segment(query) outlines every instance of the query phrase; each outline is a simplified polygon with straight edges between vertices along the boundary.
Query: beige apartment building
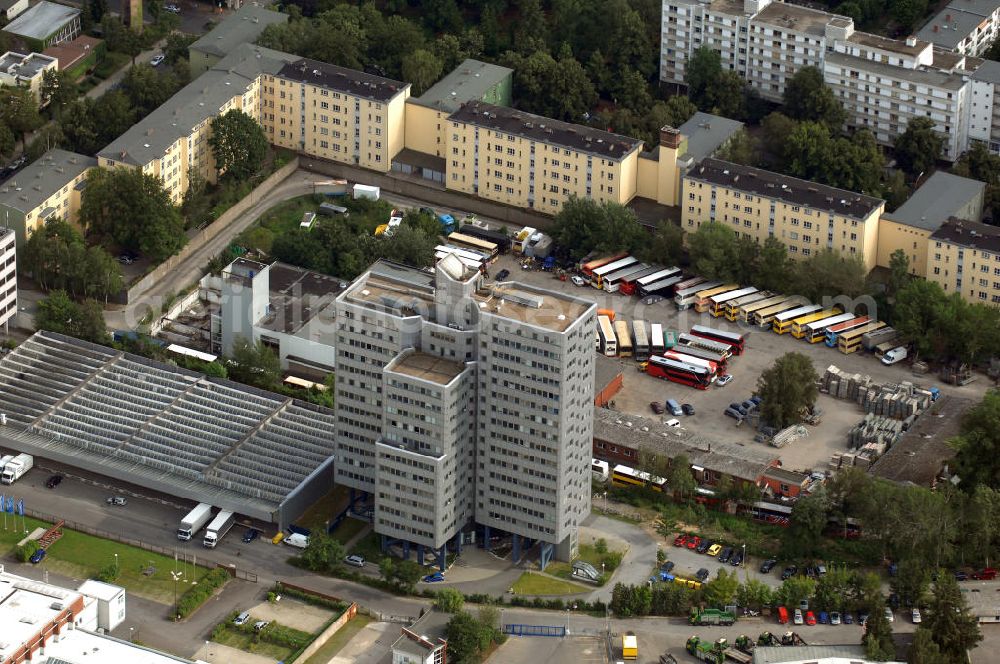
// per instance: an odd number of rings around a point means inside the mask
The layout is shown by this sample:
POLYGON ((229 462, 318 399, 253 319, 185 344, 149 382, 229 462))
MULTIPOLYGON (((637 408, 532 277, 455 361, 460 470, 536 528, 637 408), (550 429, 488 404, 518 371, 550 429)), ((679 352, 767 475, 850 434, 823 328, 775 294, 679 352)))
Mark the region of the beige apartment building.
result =
POLYGON ((967 301, 1000 306, 1000 228, 980 223, 951 218, 944 223, 930 236, 927 247, 927 270, 926 278, 941 285, 946 293, 959 293, 967 301))
POLYGON ((59 62, 54 58, 38 53, 25 54, 9 51, 0 56, 0 86, 23 87, 30 89, 36 100, 43 106, 40 94, 44 76, 46 71, 57 71, 59 62))
POLYGON ((859 256, 868 271, 876 265, 879 219, 884 209, 883 200, 708 157, 683 176, 681 201, 682 225, 685 231, 694 232, 703 222, 716 221, 759 243, 772 235, 787 246, 791 257, 803 260, 827 247, 847 256, 859 256))
POLYGON ((591 198, 601 202, 628 203, 636 193, 638 155, 642 141, 580 125, 575 125, 507 108, 479 102, 471 102, 448 117, 447 187, 509 205, 555 214, 571 196, 591 198))

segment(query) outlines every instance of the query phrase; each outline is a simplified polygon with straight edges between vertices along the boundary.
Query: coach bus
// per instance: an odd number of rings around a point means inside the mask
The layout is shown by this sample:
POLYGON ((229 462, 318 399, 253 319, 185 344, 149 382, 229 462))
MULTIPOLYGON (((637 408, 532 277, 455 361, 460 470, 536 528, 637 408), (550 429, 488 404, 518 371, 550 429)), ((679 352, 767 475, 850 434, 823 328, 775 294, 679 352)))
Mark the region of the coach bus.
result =
POLYGON ((726 294, 739 289, 739 284, 726 284, 721 286, 706 289, 699 292, 694 303, 694 308, 697 313, 704 313, 710 309, 712 302, 711 297, 718 295, 726 294))
POLYGON ((863 335, 880 330, 886 326, 886 323, 881 321, 875 321, 849 331, 838 334, 837 343, 838 350, 846 355, 858 351, 862 346, 863 335))
POLYGON ((683 278, 680 268, 674 267, 665 268, 659 265, 659 269, 654 272, 644 275, 634 282, 631 289, 633 293, 637 292, 643 296, 649 295, 657 293, 668 286, 663 283, 668 281, 670 285, 680 282, 683 278))
POLYGON ((650 269, 650 265, 645 263, 636 263, 610 273, 603 277, 603 289, 610 293, 619 292, 621 286, 625 280, 633 275, 646 272, 650 269))
POLYGON ((644 361, 648 359, 650 355, 650 345, 646 330, 646 323, 640 320, 632 321, 633 335, 633 354, 637 361, 644 361))
POLYGON ((614 332, 617 339, 618 353, 618 357, 631 357, 633 354, 633 345, 631 340, 631 336, 628 323, 623 320, 616 320, 614 324, 614 332))
POLYGON ((772 325, 772 331, 778 334, 783 334, 789 331, 794 338, 801 338, 804 336, 806 326, 810 323, 822 320, 828 317, 839 315, 842 311, 836 308, 832 308, 806 314, 790 321, 782 321, 776 326, 772 325))
POLYGON ((828 347, 833 348, 837 346, 838 335, 868 324, 872 319, 868 316, 859 316, 849 321, 829 327, 825 330, 825 342, 828 347))
POLYGON ((593 479, 603 484, 609 480, 610 474, 610 470, 609 463, 600 459, 592 458, 592 475, 593 479))
POLYGON ((651 376, 703 390, 707 389, 715 376, 706 368, 660 356, 652 356, 646 364, 645 371, 651 376))
POLYGON ((826 336, 826 331, 829 327, 849 321, 856 316, 852 313, 843 313, 815 321, 806 325, 804 333, 801 338, 805 339, 808 343, 817 343, 825 340, 826 336))
POLYGON ((771 322, 771 329, 779 334, 787 332, 793 322, 798 319, 815 313, 822 310, 822 305, 809 305, 801 306, 784 311, 774 316, 771 322))
POLYGON ((727 310, 727 304, 735 301, 745 296, 756 293, 758 289, 754 287, 748 287, 710 297, 709 300, 709 306, 707 310, 712 316, 717 318, 726 314, 727 310))
POLYGON ((459 232, 453 232, 447 238, 449 243, 464 249, 469 249, 480 252, 488 256, 491 261, 497 258, 499 254, 499 247, 496 243, 492 242, 459 232))
POLYGON ((613 255, 594 259, 585 263, 580 266, 580 271, 585 278, 592 279, 594 270, 625 257, 629 255, 626 252, 613 255))
POLYGON ((763 301, 771 297, 771 293, 767 291, 758 291, 753 293, 737 298, 726 303, 725 308, 725 317, 733 323, 740 317, 740 308, 751 305, 757 302, 763 301))
POLYGON ((663 491, 667 483, 664 479, 654 476, 642 471, 638 471, 630 467, 622 465, 616 465, 613 469, 611 475, 611 482, 613 486, 626 487, 640 487, 647 486, 656 491, 663 491))
POLYGON ((638 259, 631 256, 627 256, 620 259, 604 265, 593 270, 591 281, 591 285, 595 288, 600 289, 604 288, 604 278, 622 269, 638 263, 638 259))
POLYGON ((707 289, 710 290, 722 285, 721 281, 703 282, 684 289, 680 289, 680 283, 675 286, 675 294, 674 298, 676 306, 681 310, 689 308, 699 298, 699 294, 707 289))
POLYGON ((781 304, 789 299, 788 296, 780 295, 775 295, 740 306, 740 309, 736 316, 735 320, 749 324, 754 322, 754 315, 759 311, 763 311, 781 304))
POLYGON ((650 355, 661 355, 665 349, 664 337, 662 324, 658 323, 652 323, 650 331, 650 355))
POLYGON ((712 362, 716 365, 717 371, 721 373, 725 371, 730 355, 726 352, 720 352, 704 348, 700 346, 684 344, 680 342, 671 349, 675 352, 712 362))
POLYGON ((733 355, 733 348, 731 344, 701 337, 692 334, 682 333, 677 337, 677 345, 703 348, 709 351, 724 355, 727 360, 733 355))
POLYGON ((613 327, 610 318, 602 315, 598 317, 599 351, 610 358, 618 355, 617 338, 613 327))
POLYGON ((640 271, 635 272, 621 279, 618 292, 624 295, 634 295, 637 291, 639 287, 639 282, 646 277, 657 273, 663 271, 663 267, 659 265, 651 265, 640 271))
POLYGON ((692 335, 730 345, 734 355, 741 355, 744 351, 746 336, 738 332, 730 332, 700 325, 696 325, 691 328, 690 333, 692 335))
POLYGON ((659 295, 665 298, 671 296, 675 291, 676 286, 683 278, 679 271, 676 275, 653 282, 644 287, 640 287, 639 294, 644 297, 652 295, 659 295))
POLYGON ((716 362, 696 356, 692 354, 688 354, 684 348, 679 348, 675 346, 674 348, 665 352, 662 357, 684 363, 705 368, 710 372, 710 380, 714 380, 719 373, 719 366, 716 362))
POLYGON ((804 306, 803 300, 797 297, 793 297, 787 299, 782 302, 754 312, 754 316, 753 323, 760 328, 766 328, 773 324, 775 317, 780 314, 793 309, 798 309, 804 306))

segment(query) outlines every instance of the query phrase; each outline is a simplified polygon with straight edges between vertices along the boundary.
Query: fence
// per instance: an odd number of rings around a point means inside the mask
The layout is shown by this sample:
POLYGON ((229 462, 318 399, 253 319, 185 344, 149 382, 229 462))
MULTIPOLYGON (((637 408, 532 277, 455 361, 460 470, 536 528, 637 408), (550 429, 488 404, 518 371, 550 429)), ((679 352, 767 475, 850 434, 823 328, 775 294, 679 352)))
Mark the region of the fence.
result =
POLYGON ((357 614, 358 610, 357 604, 352 603, 343 614, 329 625, 296 657, 291 661, 300 662, 304 662, 324 646, 329 639, 357 614))
POLYGON ((502 627, 502 633, 513 636, 534 636, 557 637, 564 637, 567 629, 563 626, 527 625, 529 624, 504 624, 502 627))

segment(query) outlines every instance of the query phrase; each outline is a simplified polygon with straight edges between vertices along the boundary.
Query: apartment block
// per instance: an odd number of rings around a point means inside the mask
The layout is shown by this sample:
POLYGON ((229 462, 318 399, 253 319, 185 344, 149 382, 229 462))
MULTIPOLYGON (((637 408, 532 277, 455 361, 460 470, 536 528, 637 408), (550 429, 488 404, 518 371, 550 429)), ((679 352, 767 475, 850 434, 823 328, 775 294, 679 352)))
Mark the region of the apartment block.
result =
POLYGON ((543 563, 553 555, 568 560, 577 549, 577 528, 590 510, 589 469, 592 423, 594 305, 587 301, 513 283, 493 284, 450 254, 438 262, 433 273, 380 260, 337 298, 337 483, 372 495, 375 530, 386 544, 416 545, 419 559, 429 550, 441 560, 449 545, 462 542, 472 527, 500 530, 514 536, 515 558, 524 539, 543 542, 543 563))
POLYGON ((959 293, 967 301, 1000 306, 1000 231, 997 227, 976 222, 952 218, 943 223, 930 237, 927 246, 927 279, 940 284, 946 293, 959 293))
POLYGON ((991 153, 1000 155, 1000 63, 986 59, 970 77, 968 101, 968 134, 970 143, 980 142, 986 145, 991 153))
POLYGON ((14 52, 6 52, 0 58, 0 86, 21 87, 29 88, 36 99, 41 104, 41 98, 40 94, 43 78, 46 71, 55 71, 58 67, 58 61, 54 58, 38 53, 23 54, 14 52))
POLYGON ((77 225, 79 214, 81 193, 86 184, 86 173, 97 164, 97 160, 86 156, 54 148, 0 184, 0 226, 14 230, 19 246, 46 220, 58 217, 77 225))
POLYGON ((0 324, 6 329, 17 313, 17 281, 16 258, 16 235, 12 229, 0 227, 0 324))
POLYGON ((683 177, 681 207, 683 229, 694 232, 702 223, 713 221, 726 225, 744 237, 763 243, 767 237, 776 237, 787 246, 791 257, 799 259, 806 258, 824 249, 833 249, 844 256, 859 256, 868 271, 876 266, 879 219, 884 209, 883 200, 708 157, 683 177))
POLYGON ((244 5, 189 46, 188 51, 191 74, 192 78, 196 78, 211 68, 241 45, 254 43, 266 28, 271 25, 287 23, 289 15, 268 9, 259 2, 251 2, 244 5))
POLYGON ((933 43, 937 48, 972 56, 980 56, 988 49, 1000 34, 1000 5, 994 0, 954 0, 925 24, 917 34, 919 39, 933 43))
POLYGON ((571 196, 625 204, 636 194, 637 164, 642 142, 636 139, 480 102, 470 102, 448 117, 447 188, 511 205, 554 215, 571 196))
POLYGON ((409 95, 409 84, 313 60, 297 59, 276 72, 264 74, 261 78, 263 102, 259 119, 270 141, 276 145, 333 161, 352 164, 383 172, 390 171, 392 157, 403 149, 406 100, 409 95))

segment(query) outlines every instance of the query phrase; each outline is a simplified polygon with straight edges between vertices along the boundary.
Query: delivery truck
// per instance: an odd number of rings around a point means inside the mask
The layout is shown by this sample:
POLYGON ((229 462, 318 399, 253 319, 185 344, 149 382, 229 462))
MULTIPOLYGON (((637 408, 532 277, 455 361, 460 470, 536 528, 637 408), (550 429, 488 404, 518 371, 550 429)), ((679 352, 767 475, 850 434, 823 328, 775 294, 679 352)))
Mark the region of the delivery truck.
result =
POLYGON ((360 184, 355 184, 353 187, 353 199, 362 199, 379 200, 380 196, 380 191, 379 187, 360 184))
POLYGON ((205 525, 210 520, 212 507, 208 504, 204 503, 200 503, 194 508, 183 518, 177 531, 177 536, 179 540, 187 541, 205 525))
POLYGON ((0 482, 7 485, 12 484, 21 477, 33 467, 33 456, 26 454, 19 454, 4 465, 2 473, 0 476, 0 482))
POLYGON ((204 538, 203 543, 206 548, 215 548, 220 540, 226 535, 235 523, 235 515, 232 511, 222 510, 215 517, 208 526, 204 538))

